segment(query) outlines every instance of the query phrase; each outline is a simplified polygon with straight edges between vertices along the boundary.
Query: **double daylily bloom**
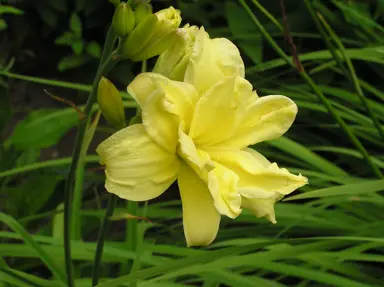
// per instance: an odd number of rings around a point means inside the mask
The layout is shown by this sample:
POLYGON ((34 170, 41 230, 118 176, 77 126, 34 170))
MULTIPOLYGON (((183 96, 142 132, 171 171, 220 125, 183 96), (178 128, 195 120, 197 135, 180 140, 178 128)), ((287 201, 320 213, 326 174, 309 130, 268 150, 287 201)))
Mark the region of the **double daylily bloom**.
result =
POLYGON ((277 95, 267 96, 259 98, 252 86, 244 77, 244 65, 237 47, 227 39, 211 39, 202 27, 196 34, 183 81, 175 81, 157 73, 143 73, 137 76, 128 87, 128 91, 142 108, 142 124, 136 124, 120 130, 99 145, 97 151, 101 158, 100 163, 106 166, 106 189, 124 199, 135 201, 146 201, 159 196, 177 179, 182 203, 184 232, 188 246, 207 245, 214 240, 218 232, 221 215, 225 215, 231 218, 237 217, 244 208, 250 209, 257 217, 265 217, 275 224, 274 203, 285 195, 306 184, 308 179, 300 175, 294 175, 272 163, 259 153, 247 147, 254 144, 279 137, 287 131, 294 121, 297 111, 297 105, 287 97, 277 95))

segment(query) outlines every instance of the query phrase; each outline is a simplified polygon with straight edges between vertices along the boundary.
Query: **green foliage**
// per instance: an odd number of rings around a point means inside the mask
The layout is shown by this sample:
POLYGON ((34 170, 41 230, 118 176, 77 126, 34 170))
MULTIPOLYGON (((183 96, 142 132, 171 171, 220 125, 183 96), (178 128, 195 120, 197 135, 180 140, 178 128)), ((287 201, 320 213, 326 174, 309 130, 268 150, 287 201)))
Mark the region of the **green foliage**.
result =
MULTIPOLYGON (((222 286, 298 286, 303 287, 334 286, 357 287, 382 286, 384 231, 383 199, 384 183, 372 170, 371 164, 384 173, 384 141, 379 129, 384 129, 383 34, 384 1, 285 1, 289 28, 308 78, 301 78, 292 65, 291 48, 285 40, 280 6, 272 1, 244 1, 182 0, 152 3, 162 7, 177 3, 185 21, 202 24, 213 37, 228 37, 237 44, 246 62, 246 75, 260 95, 281 94, 292 98, 300 108, 294 125, 286 136, 252 147, 294 173, 301 173, 309 178, 309 185, 276 205, 277 224, 273 225, 263 219, 258 219, 246 211, 234 221, 223 218, 218 238, 210 247, 194 249, 185 247, 181 219, 181 205, 176 190, 170 190, 161 198, 148 203, 130 204, 119 200, 106 237, 100 272, 100 286, 127 286, 170 287, 193 286, 213 287, 222 286), (258 20, 270 38, 265 37, 247 12, 246 7, 258 20), (367 153, 367 157, 350 141, 352 132, 367 153), (289 56, 287 61, 271 43, 270 39, 289 56), (347 124, 347 133, 334 118, 334 114, 347 124)), ((11 50, 16 41, 1 42, 0 51, 7 51, 3 66, 12 56, 16 58, 12 73, 0 69, 0 75, 5 79, 0 88, 0 129, 3 141, 0 147, 0 209, 6 213, 0 213, 0 286, 66 286, 64 271, 62 181, 67 175, 71 161, 71 153, 60 159, 49 159, 42 157, 46 148, 54 148, 61 140, 70 145, 74 140, 67 132, 79 124, 79 114, 71 108, 51 109, 46 107, 28 109, 28 115, 11 128, 20 108, 12 105, 14 92, 20 82, 32 82, 39 87, 39 94, 45 87, 56 86, 64 94, 75 91, 73 102, 84 102, 82 93, 91 91, 91 86, 83 84, 83 67, 101 57, 101 31, 106 29, 91 16, 103 14, 105 7, 114 8, 108 1, 80 1, 27 1, 19 7, 0 6, 12 20, 23 21, 30 11, 36 12, 47 34, 42 33, 35 41, 56 44, 43 54, 55 53, 58 47, 62 48, 48 70, 39 70, 49 61, 40 56, 35 69, 27 69, 29 59, 11 50), (21 17, 14 17, 20 10, 29 11, 21 17), (56 66, 61 71, 72 69, 70 74, 57 73, 56 66), (20 74, 27 70, 33 77, 20 74), (99 34, 91 33, 95 27, 99 34)), ((74 235, 72 246, 76 286, 91 286, 98 230, 103 219, 107 196, 103 188, 104 176, 97 171, 99 157, 93 154, 94 146, 90 140, 94 132, 98 142, 112 132, 102 121, 96 129, 97 118, 88 133, 80 154, 86 168, 76 175, 84 180, 84 185, 76 186, 73 203, 76 208, 72 216, 74 235)), ((137 67, 120 65, 111 76, 122 87, 128 84, 137 67)), ((134 116, 137 108, 128 94, 122 93, 127 114, 134 116)))
POLYGON ((27 118, 17 124, 9 140, 17 149, 38 148, 46 148, 56 144, 67 131, 78 123, 79 119, 77 112, 69 108, 68 109, 58 110, 37 110, 30 113, 27 118))

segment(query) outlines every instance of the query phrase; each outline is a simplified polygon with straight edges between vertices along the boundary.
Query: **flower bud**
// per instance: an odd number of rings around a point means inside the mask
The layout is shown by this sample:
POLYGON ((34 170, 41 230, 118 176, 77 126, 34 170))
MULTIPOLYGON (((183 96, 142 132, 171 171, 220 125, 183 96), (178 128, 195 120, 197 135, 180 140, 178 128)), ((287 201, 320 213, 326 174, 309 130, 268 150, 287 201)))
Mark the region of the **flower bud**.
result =
POLYGON ((192 53, 192 47, 195 42, 195 38, 198 31, 198 27, 187 25, 177 30, 175 39, 169 48, 159 56, 155 65, 153 72, 161 74, 167 77, 172 80, 183 81, 186 68, 189 62, 190 57, 192 53))
POLYGON ((134 61, 141 61, 158 55, 165 51, 172 43, 176 35, 176 31, 181 23, 180 11, 173 8, 174 7, 170 7, 154 14, 150 14, 144 18, 132 32, 126 40, 124 44, 124 56, 134 61))
POLYGON ((113 84, 106 78, 102 77, 99 83, 98 88, 98 93, 97 97, 99 106, 103 116, 111 125, 118 129, 123 129, 126 125, 124 108, 122 99, 119 92, 113 84))
POLYGON ((136 8, 134 12, 135 18, 135 26, 136 26, 149 15, 153 13, 152 12, 153 9, 151 4, 143 2, 141 2, 136 8))
POLYGON ((122 2, 116 7, 115 12, 113 17, 112 24, 113 28, 117 34, 121 37, 125 37, 129 35, 132 31, 134 27, 135 23, 135 18, 134 13, 131 8, 130 5, 124 2, 122 2))

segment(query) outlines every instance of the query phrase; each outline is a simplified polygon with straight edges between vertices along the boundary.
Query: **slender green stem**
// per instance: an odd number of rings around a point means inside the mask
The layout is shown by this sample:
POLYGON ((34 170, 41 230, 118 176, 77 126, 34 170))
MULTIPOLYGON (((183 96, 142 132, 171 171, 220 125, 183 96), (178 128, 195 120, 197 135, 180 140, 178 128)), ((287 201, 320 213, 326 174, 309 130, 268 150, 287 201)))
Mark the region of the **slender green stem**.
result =
MULTIPOLYGON (((81 150, 75 173, 75 182, 74 186, 72 206, 71 215, 71 240, 79 240, 81 237, 81 218, 80 213, 84 179, 84 172, 86 161, 86 156, 90 141, 92 140, 93 134, 88 140, 88 144, 82 144, 81 150)), ((111 25, 109 29, 106 39, 103 51, 99 65, 98 72, 102 69, 104 64, 112 54, 113 50, 117 37, 111 25)), ((87 127, 88 126, 90 118, 88 121, 87 127)))
MULTIPOLYGON (((303 71, 299 71, 300 76, 304 79, 314 92, 322 103, 327 109, 356 148, 358 149, 373 172, 378 178, 384 178, 381 172, 378 168, 372 161, 368 153, 364 147, 359 140, 349 128, 348 126, 318 87, 304 69, 303 71)), ((255 25, 278 55, 287 62, 287 64, 296 69, 295 64, 291 60, 291 59, 277 44, 269 34, 265 28, 255 16, 250 8, 246 3, 245 0, 238 0, 243 8, 247 13, 255 25)))
POLYGON ((47 85, 65 88, 71 89, 79 91, 89 92, 91 91, 91 87, 90 85, 86 85, 79 83, 73 83, 69 82, 46 79, 38 77, 27 76, 6 71, 1 71, 0 69, 0 75, 3 76, 10 78, 18 79, 22 80, 39 84, 47 85))
POLYGON ((273 23, 274 23, 277 28, 281 31, 283 31, 283 27, 272 14, 271 14, 260 4, 258 0, 252 0, 253 4, 273 23))
POLYGON ((109 196, 107 208, 105 214, 99 233, 96 250, 95 256, 92 273, 92 286, 96 286, 98 284, 99 280, 100 267, 102 258, 104 244, 105 240, 104 240, 110 226, 110 219, 109 219, 113 214, 113 212, 117 202, 117 198, 114 194, 110 194, 109 196))
MULTIPOLYGON (((75 287, 73 272, 73 269, 71 257, 71 209, 73 193, 76 175, 79 163, 85 134, 91 118, 92 105, 96 102, 97 96, 97 88, 101 77, 107 75, 112 68, 117 64, 117 59, 109 54, 107 59, 104 63, 100 63, 99 67, 92 86, 92 90, 89 96, 84 110, 85 118, 79 125, 71 164, 64 190, 64 243, 65 261, 68 287, 75 287)), ((111 45, 107 41, 115 41, 115 37, 107 36, 105 47, 109 47, 111 45)))

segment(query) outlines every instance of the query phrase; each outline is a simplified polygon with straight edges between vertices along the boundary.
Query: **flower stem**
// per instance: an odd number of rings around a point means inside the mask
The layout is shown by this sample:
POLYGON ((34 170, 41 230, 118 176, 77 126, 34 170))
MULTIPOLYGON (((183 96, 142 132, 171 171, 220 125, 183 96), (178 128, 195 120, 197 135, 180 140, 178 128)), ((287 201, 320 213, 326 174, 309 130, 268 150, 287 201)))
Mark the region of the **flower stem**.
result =
POLYGON ((110 219, 109 219, 113 214, 114 209, 116 205, 117 200, 117 196, 113 195, 115 194, 110 194, 109 197, 107 207, 99 233, 96 249, 95 257, 93 266, 92 275, 92 286, 96 286, 98 284, 99 280, 100 266, 102 258, 104 243, 105 236, 107 233, 109 229, 110 225, 110 219))
POLYGON ((75 287, 73 272, 73 269, 71 255, 71 207, 77 169, 79 168, 79 162, 85 134, 91 118, 93 105, 96 101, 97 97, 97 88, 101 77, 107 75, 117 63, 117 59, 111 56, 111 51, 114 45, 116 38, 112 29, 110 29, 106 41, 98 70, 93 82, 92 89, 87 101, 84 111, 85 119, 81 121, 78 128, 76 140, 70 167, 64 190, 64 244, 65 262, 67 277, 67 283, 68 287, 75 287))

